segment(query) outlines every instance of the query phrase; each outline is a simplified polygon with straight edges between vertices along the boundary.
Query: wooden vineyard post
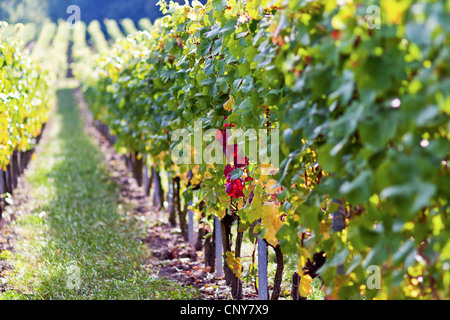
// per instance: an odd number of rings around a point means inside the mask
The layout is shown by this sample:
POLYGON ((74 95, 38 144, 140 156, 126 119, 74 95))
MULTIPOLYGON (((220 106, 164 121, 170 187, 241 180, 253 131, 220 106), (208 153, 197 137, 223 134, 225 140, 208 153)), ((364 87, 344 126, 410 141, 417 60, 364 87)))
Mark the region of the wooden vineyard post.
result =
POLYGON ((168 195, 167 193, 168 209, 170 213, 172 206, 173 208, 173 190, 172 179, 172 175, 170 172, 168 175, 168 195))
POLYGON ((144 187, 146 195, 148 196, 147 191, 148 189, 149 191, 149 180, 148 171, 148 167, 145 160, 144 161, 144 187))
POLYGON ((6 172, 2 170, 0 172, 0 195, 4 195, 2 194, 6 193, 6 179, 5 181, 6 176, 6 172))
POLYGON ((138 185, 141 187, 143 182, 143 166, 144 160, 142 156, 140 156, 139 152, 133 151, 131 154, 131 161, 132 165, 133 175, 138 185))
POLYGON ((18 176, 19 176, 23 173, 22 162, 21 164, 22 160, 21 153, 20 151, 17 151, 16 159, 17 163, 16 166, 17 164, 18 176))
POLYGON ((160 210, 164 209, 164 192, 162 188, 161 182, 161 178, 160 174, 157 170, 156 167, 153 167, 153 173, 154 191, 154 195, 153 200, 154 206, 157 206, 158 210, 160 210))
POLYGON ((125 166, 128 166, 128 160, 126 154, 123 154, 122 157, 123 163, 124 161, 125 166))
POLYGON ((219 278, 223 277, 223 263, 222 258, 223 260, 222 254, 223 256, 222 242, 222 238, 221 223, 217 216, 216 218, 215 216, 214 224, 215 246, 216 269, 216 276, 219 278))
POLYGON ((19 175, 17 163, 17 151, 14 151, 12 155, 10 165, 11 165, 12 179, 12 190, 16 188, 18 183, 18 177, 19 175))
POLYGON ((173 189, 172 178, 172 174, 169 174, 168 181, 169 181, 168 186, 168 204, 169 212, 173 206, 173 189))
POLYGON ((168 187, 168 202, 169 218, 169 222, 172 227, 176 227, 176 212, 178 208, 178 196, 176 192, 178 192, 175 186, 176 181, 177 180, 173 178, 172 172, 169 176, 168 187))
MULTIPOLYGON (((3 170, 1 170, 0 173, 0 196, 4 194, 5 193, 5 189, 6 183, 4 180, 5 175, 3 170)), ((4 199, 2 198, 0 198, 0 221, 2 217, 2 216, 4 201, 4 199)))
POLYGON ((130 172, 134 175, 133 167, 132 162, 132 156, 130 151, 127 151, 127 165, 130 172))
POLYGON ((194 215, 193 211, 189 209, 189 206, 193 205, 191 200, 188 205, 188 236, 188 240, 191 245, 193 245, 195 244, 194 235, 194 215))
POLYGON ((153 180, 154 186, 154 193, 153 202, 155 206, 159 206, 160 202, 160 200, 159 196, 160 196, 158 191, 160 187, 159 184, 160 181, 159 180, 157 176, 158 174, 155 167, 153 167, 153 176, 154 182, 153 180))
POLYGON ((146 164, 147 174, 149 175, 148 178, 148 184, 146 188, 145 192, 148 197, 150 197, 152 185, 154 180, 154 177, 153 170, 150 171, 149 167, 146 164))
POLYGON ((25 173, 24 172, 26 168, 25 159, 25 152, 19 152, 18 157, 19 157, 20 171, 21 173, 25 173))
POLYGON ((10 164, 8 164, 6 170, 5 180, 6 184, 6 192, 12 194, 13 187, 12 186, 12 182, 11 173, 10 164))
POLYGON ((266 242, 262 239, 258 238, 258 286, 259 300, 268 300, 268 269, 267 250, 267 246, 266 242))

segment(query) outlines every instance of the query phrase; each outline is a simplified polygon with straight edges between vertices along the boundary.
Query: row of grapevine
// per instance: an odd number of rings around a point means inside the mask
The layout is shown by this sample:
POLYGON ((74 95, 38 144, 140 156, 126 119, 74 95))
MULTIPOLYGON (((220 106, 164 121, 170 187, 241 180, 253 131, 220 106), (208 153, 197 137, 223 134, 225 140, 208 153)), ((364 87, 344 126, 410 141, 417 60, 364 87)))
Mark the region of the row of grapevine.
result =
MULTIPOLYGON (((265 240, 276 251, 277 269, 272 298, 278 298, 284 255, 296 253, 301 296, 305 297, 312 291, 308 283, 320 275, 328 298, 448 298, 450 294, 450 214, 450 175, 447 164, 450 153, 450 81, 449 77, 450 5, 445 1, 383 1, 373 9, 373 1, 329 1, 211 0, 204 6, 196 1, 186 5, 160 0, 164 16, 155 22, 150 32, 140 32, 118 41, 106 55, 101 56, 91 78, 85 81, 87 99, 97 119, 106 124, 116 139, 116 146, 138 159, 144 158, 158 170, 164 169, 170 177, 171 189, 180 191, 179 182, 184 183, 183 201, 207 220, 217 216, 221 221, 226 262, 225 271, 233 290, 234 297, 238 299, 242 270, 240 252, 244 234, 254 241, 255 236, 265 240), (272 153, 279 151, 281 165, 248 161, 252 156, 245 144, 227 141, 222 136, 229 128, 249 130, 266 133, 270 138, 267 144, 272 153), (201 155, 210 145, 217 155, 229 156, 229 162, 207 164, 201 155), (172 155, 181 151, 179 140, 185 135, 195 143, 183 155, 189 164, 175 163, 180 159, 172 155), (368 270, 379 270, 376 284, 368 282, 368 270), (212 128, 211 140, 194 138, 212 128), (271 165, 278 172, 272 176, 264 172, 271 165)), ((186 211, 180 210, 180 224, 186 211)), ((259 149, 259 157, 268 151, 259 149)))
POLYGON ((52 73, 59 79, 63 79, 67 76, 67 72, 69 67, 68 62, 68 56, 67 54, 71 37, 71 30, 65 21, 60 21, 58 24, 55 35, 53 39, 51 47, 46 52, 46 60, 52 73), (53 57, 50 60, 49 57, 53 57))
POLYGON ((124 38, 124 36, 120 28, 118 22, 117 24, 116 20, 110 19, 105 19, 104 22, 106 26, 107 32, 110 38, 114 41, 116 41, 124 38))
MULTIPOLYGON (((23 171, 31 157, 31 151, 39 139, 44 126, 48 119, 50 110, 53 103, 55 93, 53 80, 56 76, 56 68, 63 60, 58 53, 61 47, 56 44, 69 40, 69 34, 60 35, 61 38, 54 41, 55 50, 52 56, 53 63, 58 62, 56 66, 46 68, 51 65, 46 62, 47 57, 41 53, 51 46, 51 39, 46 32, 53 30, 56 26, 52 24, 45 25, 31 55, 21 52, 24 45, 32 40, 28 33, 18 32, 3 38, 3 28, 8 26, 5 24, 0 27, 0 169, 0 214, 5 203, 7 194, 11 194, 16 186, 18 177, 23 171), (61 39, 64 35, 65 40, 61 39)), ((22 27, 18 26, 14 29, 22 27)))
POLYGON ((28 45, 33 42, 36 36, 37 30, 38 32, 36 25, 32 23, 26 23, 28 24, 23 24, 9 25, 5 24, 1 29, 1 35, 4 40, 8 40, 15 39, 21 50, 26 50, 28 45))
POLYGON ((75 63, 72 62, 71 69, 75 77, 83 82, 86 77, 90 77, 90 72, 92 71, 93 59, 93 53, 87 42, 86 37, 87 28, 84 22, 80 21, 75 24, 72 30, 72 47, 71 54, 72 58, 75 63))
MULTIPOLYGON (((101 23, 97 20, 92 20, 87 29, 88 33, 94 47, 98 53, 104 53, 109 50, 109 46, 108 39, 112 39, 112 42, 122 39, 127 35, 135 33, 139 31, 132 20, 130 18, 121 20, 120 24, 123 28, 123 32, 121 29, 118 22, 112 19, 105 19, 104 22, 106 29, 106 35, 103 33, 101 23)), ((152 24, 150 20, 146 18, 142 18, 138 23, 140 29, 149 31, 152 27, 152 24)), ((81 21, 74 25, 82 25, 85 23, 81 21)))
POLYGON ((97 53, 104 53, 108 51, 109 49, 109 45, 101 29, 101 26, 99 22, 100 21, 94 20, 88 25, 87 29, 91 39, 93 45, 97 53))
POLYGON ((138 24, 141 30, 145 30, 146 31, 151 32, 152 26, 152 22, 147 18, 143 18, 138 21, 138 24))
POLYGON ((132 19, 126 18, 128 19, 124 19, 121 21, 121 25, 122 25, 125 32, 125 34, 133 34, 137 32, 139 32, 138 31, 132 19))
POLYGON ((60 79, 65 78, 68 68, 67 51, 69 46, 69 42, 71 38, 71 32, 69 27, 65 21, 61 20, 57 24, 49 21, 44 24, 39 34, 39 36, 31 51, 31 57, 34 61, 38 61, 42 66, 45 69, 53 76, 60 79))
POLYGON ((36 61, 42 60, 45 56, 55 34, 57 27, 55 23, 49 21, 44 23, 41 31, 31 53, 31 57, 36 61))

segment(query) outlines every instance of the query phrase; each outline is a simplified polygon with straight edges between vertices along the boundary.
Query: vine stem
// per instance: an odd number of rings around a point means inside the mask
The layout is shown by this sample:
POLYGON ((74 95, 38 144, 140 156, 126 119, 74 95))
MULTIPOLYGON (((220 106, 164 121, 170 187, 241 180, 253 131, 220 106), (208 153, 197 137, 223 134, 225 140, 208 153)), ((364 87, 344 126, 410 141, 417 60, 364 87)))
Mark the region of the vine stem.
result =
POLYGON ((284 259, 283 254, 279 245, 275 245, 277 246, 272 246, 274 249, 276 256, 276 263, 277 265, 272 295, 270 300, 278 300, 281 292, 281 286, 284 267, 284 259))

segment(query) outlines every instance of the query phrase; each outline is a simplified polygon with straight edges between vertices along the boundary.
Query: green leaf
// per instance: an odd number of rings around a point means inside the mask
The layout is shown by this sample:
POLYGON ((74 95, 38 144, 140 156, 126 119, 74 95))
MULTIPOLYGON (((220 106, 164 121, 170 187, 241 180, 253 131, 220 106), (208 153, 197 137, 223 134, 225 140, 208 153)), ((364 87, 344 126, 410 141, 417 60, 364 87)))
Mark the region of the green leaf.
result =
POLYGON ((245 64, 241 64, 238 66, 238 70, 240 77, 245 77, 251 74, 250 64, 248 63, 243 63, 245 64))
POLYGON ((371 195, 370 188, 372 177, 372 172, 368 170, 364 170, 352 181, 346 181, 340 186, 340 191, 350 203, 355 204, 359 204, 364 202, 368 200, 371 195))
POLYGON ((341 163, 340 157, 338 156, 332 156, 330 153, 333 147, 330 145, 326 144, 319 148, 317 152, 318 154, 318 161, 321 167, 326 171, 331 172, 335 172, 339 170, 341 163))
POLYGON ((404 261, 406 256, 409 254, 413 251, 415 251, 414 249, 415 247, 414 242, 410 240, 406 240, 398 250, 393 254, 392 258, 395 264, 398 264, 404 261))
POLYGON ((370 229, 364 226, 359 226, 359 228, 358 228, 361 238, 365 245, 366 245, 369 247, 373 247, 378 241, 380 237, 380 234, 372 229, 370 229))
POLYGON ((243 174, 243 170, 239 168, 234 170, 233 170, 230 175, 231 180, 236 180, 240 178, 243 174))
POLYGON ((212 38, 216 37, 219 33, 221 29, 220 28, 220 23, 216 22, 211 28, 211 30, 205 33, 205 37, 209 39, 212 38))
POLYGON ((205 66, 203 70, 203 71, 206 76, 210 75, 214 73, 214 66, 213 59, 208 59, 206 62, 205 66))

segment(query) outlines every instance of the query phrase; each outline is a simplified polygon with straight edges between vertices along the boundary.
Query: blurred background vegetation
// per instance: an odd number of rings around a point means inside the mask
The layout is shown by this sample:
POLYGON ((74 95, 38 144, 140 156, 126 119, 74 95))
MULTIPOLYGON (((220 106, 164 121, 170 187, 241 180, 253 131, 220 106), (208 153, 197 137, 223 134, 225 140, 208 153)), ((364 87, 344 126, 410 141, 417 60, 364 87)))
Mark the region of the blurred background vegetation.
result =
POLYGON ((0 0, 0 20, 4 20, 10 23, 30 23, 41 24, 48 16, 49 9, 49 5, 48 0, 0 0))
MULTIPOLYGON (((81 11, 81 18, 84 22, 88 23, 94 20, 102 21, 106 18, 117 20, 125 18, 130 18, 136 22, 142 18, 149 18, 152 22, 162 15, 157 4, 159 0, 62 0, 0 0, 0 20, 4 20, 10 23, 34 23, 40 26, 43 21, 49 18, 53 21, 60 19, 68 19, 67 8, 71 5, 76 5, 80 7, 81 11)), ((185 0, 173 0, 183 4, 185 0)), ((200 0, 204 4, 207 0, 200 0)))

